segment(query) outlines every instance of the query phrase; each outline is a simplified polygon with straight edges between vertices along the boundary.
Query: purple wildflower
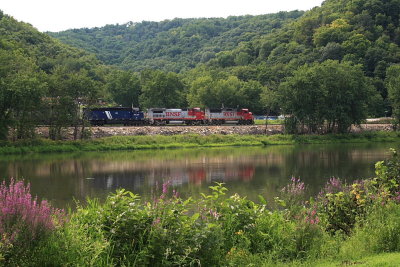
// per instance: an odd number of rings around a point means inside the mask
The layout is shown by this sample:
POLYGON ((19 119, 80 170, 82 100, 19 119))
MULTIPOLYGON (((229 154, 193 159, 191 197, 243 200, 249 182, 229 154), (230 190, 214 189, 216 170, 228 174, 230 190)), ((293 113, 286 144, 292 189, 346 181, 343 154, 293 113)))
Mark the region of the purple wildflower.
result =
POLYGON ((284 187, 281 191, 288 194, 297 196, 303 194, 305 189, 305 185, 304 182, 301 182, 300 178, 291 177, 291 183, 284 187))
POLYGON ((8 187, 4 180, 0 187, 0 234, 3 243, 14 245, 18 242, 20 242, 20 244, 40 238, 44 234, 54 229, 56 221, 53 219, 53 215, 57 219, 59 223, 64 223, 64 211, 51 208, 48 202, 44 200, 40 202, 38 202, 37 198, 32 199, 30 192, 30 185, 25 186, 23 181, 15 181, 12 178, 8 187))
POLYGON ((209 212, 212 217, 217 220, 220 216, 220 215, 217 211, 210 209, 209 212))
POLYGON ((171 183, 170 181, 166 181, 168 182, 164 182, 162 186, 162 195, 161 193, 160 199, 164 199, 166 196, 168 192, 169 187, 171 183))
POLYGON ((168 190, 169 186, 171 183, 172 182, 168 181, 164 183, 163 184, 163 191, 162 192, 164 195, 168 193, 168 190))
POLYGON ((338 178, 333 177, 329 179, 329 180, 326 184, 324 188, 325 193, 335 193, 339 192, 343 190, 343 186, 342 181, 338 178))

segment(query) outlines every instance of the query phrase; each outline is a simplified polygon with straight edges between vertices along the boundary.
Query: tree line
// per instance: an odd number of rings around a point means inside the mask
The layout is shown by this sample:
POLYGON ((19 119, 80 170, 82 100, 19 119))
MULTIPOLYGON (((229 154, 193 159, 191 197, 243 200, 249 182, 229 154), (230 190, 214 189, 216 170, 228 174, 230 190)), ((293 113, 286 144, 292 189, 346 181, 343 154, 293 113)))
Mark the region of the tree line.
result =
MULTIPOLYGON (((191 20, 175 20, 158 23, 145 23, 128 25, 135 28, 134 33, 119 32, 120 27, 107 25, 104 29, 71 30, 76 33, 87 32, 87 39, 94 32, 102 32, 99 41, 109 32, 111 39, 132 39, 140 46, 158 40, 160 48, 169 49, 171 44, 183 46, 187 37, 184 33, 190 32, 192 37, 201 33, 210 38, 199 35, 201 40, 221 45, 221 49, 206 59, 180 67, 174 71, 167 71, 158 65, 154 68, 128 69, 106 65, 89 52, 66 45, 44 33, 39 32, 27 23, 19 22, 0 11, 0 134, 2 139, 10 138, 21 139, 33 137, 35 127, 44 123, 50 126, 50 136, 54 139, 60 138, 66 126, 76 126, 83 124, 80 116, 81 108, 103 104, 139 107, 143 109, 154 107, 182 108, 187 107, 247 107, 256 114, 286 114, 286 129, 291 132, 347 132, 351 124, 359 124, 369 116, 395 116, 399 123, 400 113, 399 79, 400 75, 400 37, 398 0, 366 1, 328 0, 322 6, 301 14, 297 12, 251 17, 231 17, 227 19, 191 20), (176 40, 162 40, 163 32, 174 33, 176 40)), ((154 59, 142 57, 139 62, 154 59)), ((173 62, 183 62, 179 57, 173 62)))

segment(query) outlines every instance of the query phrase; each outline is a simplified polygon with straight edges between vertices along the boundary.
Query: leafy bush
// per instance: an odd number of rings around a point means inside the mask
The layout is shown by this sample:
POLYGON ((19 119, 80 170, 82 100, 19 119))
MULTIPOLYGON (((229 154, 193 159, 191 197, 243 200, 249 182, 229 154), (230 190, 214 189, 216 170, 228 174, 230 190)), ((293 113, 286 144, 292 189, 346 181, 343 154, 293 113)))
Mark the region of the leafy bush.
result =
POLYGON ((87 235, 91 237, 93 229, 97 229, 109 245, 103 250, 106 255, 101 256, 107 258, 116 265, 161 266, 182 265, 219 265, 220 261, 222 238, 220 227, 212 222, 213 215, 208 212, 202 214, 189 212, 192 204, 192 200, 183 201, 177 197, 176 191, 169 197, 169 183, 164 183, 162 194, 154 199, 152 203, 141 203, 139 196, 124 190, 120 190, 108 197, 103 205, 95 201, 90 201, 87 207, 78 209, 76 219, 78 224, 91 226, 85 230, 87 235))
POLYGON ((375 198, 371 182, 367 180, 356 182, 351 185, 344 185, 339 179, 333 178, 328 181, 328 182, 324 189, 319 194, 317 200, 318 214, 326 230, 332 234, 335 234, 339 231, 344 233, 349 236, 351 232, 358 219, 362 219, 365 215, 369 206, 372 204, 375 198))
POLYGON ((376 174, 377 176, 374 181, 376 186, 378 190, 387 191, 391 196, 396 195, 400 190, 400 159, 396 150, 391 149, 392 154, 392 158, 385 161, 380 161, 375 164, 376 174))

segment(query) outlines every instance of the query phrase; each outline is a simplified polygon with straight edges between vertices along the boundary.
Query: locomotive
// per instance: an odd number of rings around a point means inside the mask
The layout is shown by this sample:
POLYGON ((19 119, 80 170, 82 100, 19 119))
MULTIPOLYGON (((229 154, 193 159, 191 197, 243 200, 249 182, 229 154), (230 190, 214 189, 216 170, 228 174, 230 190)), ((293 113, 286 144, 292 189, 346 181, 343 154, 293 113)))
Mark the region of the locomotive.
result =
POLYGON ((248 109, 228 108, 211 109, 207 108, 205 111, 205 115, 207 123, 207 124, 212 125, 220 125, 226 123, 244 124, 251 125, 249 124, 254 124, 254 118, 252 113, 248 109))
POLYGON ((183 123, 187 125, 196 125, 205 124, 205 119, 204 112, 199 108, 177 109, 155 108, 149 108, 147 114, 147 119, 151 125, 157 125, 168 124, 174 122, 179 123, 183 123))
POLYGON ((107 124, 140 125, 162 125, 179 123, 187 125, 221 125, 227 123, 242 125, 247 125, 254 124, 254 116, 248 109, 230 108, 222 108, 214 109, 206 108, 204 111, 199 108, 176 109, 158 108, 152 108, 148 109, 147 113, 141 111, 137 108, 121 107, 110 107, 108 108, 97 108, 87 109, 83 112, 85 117, 92 125, 101 126, 107 124))
POLYGON ((121 107, 110 107, 106 108, 97 108, 85 109, 83 113, 85 118, 89 121, 91 125, 97 126, 101 126, 107 124, 113 124, 134 125, 148 125, 147 121, 145 118, 145 114, 137 108, 121 107))

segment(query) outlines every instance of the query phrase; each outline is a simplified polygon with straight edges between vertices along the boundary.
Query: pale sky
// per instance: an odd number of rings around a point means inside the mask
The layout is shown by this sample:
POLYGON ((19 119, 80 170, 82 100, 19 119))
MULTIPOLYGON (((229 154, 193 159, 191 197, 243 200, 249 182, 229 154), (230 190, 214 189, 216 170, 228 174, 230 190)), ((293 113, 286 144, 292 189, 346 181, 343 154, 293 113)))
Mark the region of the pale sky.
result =
POLYGON ((316 6, 320 6, 323 0, 247 0, 243 1, 231 0, 116 0, 6 0, 0 0, 0 10, 20 21, 23 21, 31 24, 40 31, 60 31, 74 28, 95 27, 99 27, 109 24, 123 24, 130 21, 134 22, 149 21, 161 21, 166 19, 181 18, 201 18, 222 17, 244 15, 256 15, 274 13, 281 11, 300 10, 308 10, 316 6))

